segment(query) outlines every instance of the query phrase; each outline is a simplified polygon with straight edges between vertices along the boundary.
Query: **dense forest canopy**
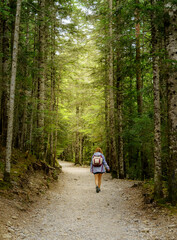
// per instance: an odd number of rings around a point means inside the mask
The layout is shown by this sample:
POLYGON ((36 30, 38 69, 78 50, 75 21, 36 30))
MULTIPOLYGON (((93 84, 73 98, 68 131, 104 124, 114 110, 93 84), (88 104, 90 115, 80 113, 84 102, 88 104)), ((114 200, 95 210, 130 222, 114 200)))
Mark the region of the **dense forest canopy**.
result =
POLYGON ((174 205, 177 201, 177 67, 177 2, 173 0, 94 0, 49 1, 45 0, 1 0, 0 5, 0 101, 1 108, 0 117, 0 130, 1 144, 7 148, 4 180, 10 176, 10 166, 11 146, 31 153, 44 160, 55 167, 57 157, 80 164, 88 164, 97 145, 101 147, 111 168, 113 177, 137 179, 154 179, 154 193, 156 198, 166 197, 174 205), (168 189, 168 195, 164 190, 168 189))

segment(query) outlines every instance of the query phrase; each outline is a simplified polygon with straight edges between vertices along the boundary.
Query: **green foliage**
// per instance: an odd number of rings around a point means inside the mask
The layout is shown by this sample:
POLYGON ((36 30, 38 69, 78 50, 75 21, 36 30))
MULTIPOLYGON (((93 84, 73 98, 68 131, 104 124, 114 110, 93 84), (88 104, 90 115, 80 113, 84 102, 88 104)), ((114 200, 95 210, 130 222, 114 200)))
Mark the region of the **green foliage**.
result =
MULTIPOLYGON (((110 11, 106 0, 87 1, 77 0, 46 1, 44 22, 45 26, 45 40, 44 65, 45 91, 44 110, 40 112, 39 107, 40 102, 39 95, 39 79, 41 72, 39 65, 41 57, 41 48, 39 39, 40 17, 41 10, 38 1, 24 0, 22 9, 20 31, 15 107, 14 146, 34 153, 40 157, 41 150, 50 163, 56 146, 57 155, 68 161, 75 161, 79 149, 80 162, 89 164, 93 153, 96 147, 102 147, 104 152, 109 151, 108 141, 109 124, 106 120, 106 113, 109 119, 109 90, 108 78, 109 66, 108 62, 109 52, 109 45, 112 44, 114 59, 113 63, 114 77, 115 122, 117 150, 120 136, 123 137, 125 169, 126 176, 133 179, 142 179, 142 173, 145 172, 143 178, 153 178, 154 170, 153 150, 154 146, 153 94, 152 47, 151 35, 152 23, 152 14, 156 14, 154 21, 158 28, 158 32, 161 45, 157 53, 160 58, 161 103, 162 123, 162 167, 164 180, 168 179, 167 172, 168 166, 167 111, 166 103, 167 99, 167 92, 165 79, 167 65, 171 71, 176 71, 176 61, 166 59, 166 50, 164 46, 166 39, 164 39, 165 26, 168 22, 169 15, 164 13, 164 1, 158 1, 152 6, 150 1, 140 0, 138 5, 134 0, 118 1, 113 1, 112 23, 113 31, 112 38, 110 38, 109 31, 110 11), (143 85, 141 92, 143 99, 143 113, 138 115, 136 76, 137 72, 136 51, 136 21, 135 12, 139 9, 140 45, 140 68, 143 85), (118 131, 118 102, 120 85, 121 86, 123 127, 122 132, 118 131), (44 127, 39 128, 39 117, 44 114, 44 127), (38 146, 41 139, 43 139, 44 146, 38 146), (142 166, 142 158, 144 158, 145 166, 142 166)), ((0 1, 1 20, 7 30, 8 56, 0 52, 1 59, 5 56, 11 62, 10 57, 16 2, 12 1, 0 1)), ((12 175, 17 178, 21 170, 29 168, 24 161, 19 169, 12 170, 12 175)), ((13 155, 12 164, 18 163, 13 155)), ((0 162, 0 170, 4 169, 4 164, 0 162)), ((171 4, 176 4, 176 0, 172 0, 171 4)), ((34 158, 29 160, 33 162, 34 158)), ((2 123, 4 119, 0 119, 2 123)))
POLYGON ((0 179, 0 189, 3 190, 7 190, 11 188, 12 188, 12 187, 11 183, 3 181, 0 179))
POLYGON ((0 172, 4 172, 4 168, 5 166, 3 162, 0 162, 0 172))

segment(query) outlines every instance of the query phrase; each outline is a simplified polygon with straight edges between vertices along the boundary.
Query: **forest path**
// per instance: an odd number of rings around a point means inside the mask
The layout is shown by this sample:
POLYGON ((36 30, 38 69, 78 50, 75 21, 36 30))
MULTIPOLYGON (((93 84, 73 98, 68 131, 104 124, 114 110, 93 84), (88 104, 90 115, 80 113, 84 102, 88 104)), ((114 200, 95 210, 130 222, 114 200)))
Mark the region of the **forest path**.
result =
POLYGON ((100 193, 95 193, 94 177, 89 171, 89 167, 76 167, 71 163, 61 162, 64 172, 60 174, 58 182, 44 195, 31 211, 26 212, 20 223, 14 227, 15 233, 13 239, 38 240, 142 240, 151 239, 158 240, 177 239, 177 223, 176 218, 165 213, 159 212, 159 210, 154 208, 144 208, 144 206, 140 190, 137 188, 132 188, 134 181, 119 180, 111 178, 110 174, 104 174, 101 191, 100 193))

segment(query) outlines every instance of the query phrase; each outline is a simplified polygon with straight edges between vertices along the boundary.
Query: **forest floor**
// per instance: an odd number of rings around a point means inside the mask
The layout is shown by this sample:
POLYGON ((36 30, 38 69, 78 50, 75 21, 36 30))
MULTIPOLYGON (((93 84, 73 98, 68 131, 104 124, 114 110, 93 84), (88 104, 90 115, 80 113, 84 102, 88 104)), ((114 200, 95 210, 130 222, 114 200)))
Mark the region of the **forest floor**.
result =
POLYGON ((166 209, 158 207, 153 204, 145 204, 143 198, 141 189, 138 187, 133 187, 136 181, 132 181, 112 179, 110 174, 104 174, 100 193, 95 192, 94 177, 90 172, 88 167, 75 167, 72 163, 60 162, 63 168, 63 172, 59 176, 59 180, 53 184, 48 191, 44 194, 31 200, 33 203, 22 206, 22 203, 14 202, 16 199, 7 199, 5 202, 2 195, 0 198, 0 226, 1 240, 7 239, 12 240, 19 240, 23 239, 28 240, 149 240, 177 240, 177 216, 166 209))

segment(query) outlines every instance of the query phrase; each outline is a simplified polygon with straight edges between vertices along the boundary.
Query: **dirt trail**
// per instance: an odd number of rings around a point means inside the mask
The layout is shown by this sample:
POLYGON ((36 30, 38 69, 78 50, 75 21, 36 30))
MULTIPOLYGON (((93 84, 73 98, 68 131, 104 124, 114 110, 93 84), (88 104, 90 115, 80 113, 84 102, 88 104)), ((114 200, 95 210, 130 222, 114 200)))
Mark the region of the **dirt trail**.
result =
POLYGON ((177 218, 155 208, 145 208, 143 202, 141 195, 140 190, 136 188, 131 188, 135 181, 129 181, 114 179, 112 180, 110 174, 104 174, 102 186, 100 194, 95 192, 94 179, 88 168, 74 167, 72 163, 61 162, 63 170, 59 177, 59 181, 43 196, 33 209, 23 214, 21 220, 13 219, 9 228, 10 235, 5 239, 22 240, 20 239, 31 240, 148 240, 168 240, 177 239, 177 218))

